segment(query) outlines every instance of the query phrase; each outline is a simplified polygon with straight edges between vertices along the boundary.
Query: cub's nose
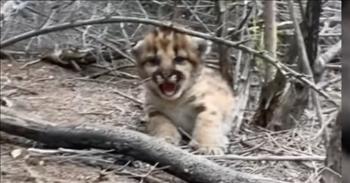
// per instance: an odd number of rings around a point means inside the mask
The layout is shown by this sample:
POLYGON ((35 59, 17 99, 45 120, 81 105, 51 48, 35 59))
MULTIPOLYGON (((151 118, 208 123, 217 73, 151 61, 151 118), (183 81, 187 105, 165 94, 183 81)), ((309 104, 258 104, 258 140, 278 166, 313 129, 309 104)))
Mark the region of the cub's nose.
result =
POLYGON ((173 71, 163 73, 162 75, 165 80, 172 82, 179 82, 177 81, 181 80, 182 76, 182 73, 176 70, 171 70, 173 71))
POLYGON ((163 70, 161 73, 162 77, 165 79, 166 79, 172 76, 173 74, 174 76, 174 70, 163 70))
POLYGON ((172 82, 177 82, 179 79, 177 74, 174 73, 168 77, 168 80, 172 82))
POLYGON ((182 76, 180 72, 175 70, 165 71, 166 70, 160 71, 160 70, 156 72, 155 72, 152 77, 155 82, 160 83, 167 82, 165 81, 172 82, 179 82, 177 81, 181 80, 181 76, 182 76))
POLYGON ((157 72, 152 75, 152 79, 157 83, 160 84, 158 83, 163 83, 165 80, 161 72, 157 72))

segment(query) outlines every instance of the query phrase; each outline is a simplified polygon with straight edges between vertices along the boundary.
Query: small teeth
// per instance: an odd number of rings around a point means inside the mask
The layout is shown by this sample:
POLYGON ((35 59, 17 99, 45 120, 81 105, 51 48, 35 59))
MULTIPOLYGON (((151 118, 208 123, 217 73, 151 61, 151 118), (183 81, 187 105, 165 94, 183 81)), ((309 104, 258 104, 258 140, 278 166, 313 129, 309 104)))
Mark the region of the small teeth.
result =
POLYGON ((170 96, 172 96, 174 93, 174 91, 168 92, 166 90, 165 95, 170 96))

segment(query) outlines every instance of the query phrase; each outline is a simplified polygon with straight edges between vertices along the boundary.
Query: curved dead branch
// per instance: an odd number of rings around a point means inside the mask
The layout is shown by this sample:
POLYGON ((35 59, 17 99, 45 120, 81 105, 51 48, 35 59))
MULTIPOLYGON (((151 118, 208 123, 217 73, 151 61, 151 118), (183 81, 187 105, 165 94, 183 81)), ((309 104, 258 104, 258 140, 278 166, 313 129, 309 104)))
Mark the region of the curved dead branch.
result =
POLYGON ((31 118, 26 115, 5 107, 1 107, 1 113, 0 118, 1 130, 10 134, 16 135, 44 143, 53 148, 63 147, 68 148, 93 148, 113 150, 119 153, 131 156, 135 158, 151 164, 157 163, 161 166, 168 166, 169 168, 165 170, 170 173, 189 182, 196 183, 232 183, 236 182, 245 183, 272 183, 281 181, 274 180, 250 174, 238 172, 219 165, 205 158, 191 154, 174 146, 152 137, 138 132, 121 128, 107 129, 108 128, 82 127, 71 127, 55 126, 48 122, 31 118))
POLYGON ((293 77, 297 79, 311 88, 324 97, 337 107, 340 105, 325 92, 308 79, 305 75, 301 74, 285 65, 279 62, 275 59, 273 57, 269 56, 267 51, 259 51, 242 45, 242 42, 235 42, 227 40, 217 37, 213 35, 209 35, 201 32, 195 31, 180 27, 175 27, 172 23, 168 23, 156 20, 134 17, 110 16, 112 17, 107 17, 69 22, 48 26, 43 28, 39 30, 33 30, 13 37, 9 39, 5 40, 0 43, 0 47, 3 48, 11 45, 23 40, 36 36, 53 32, 67 29, 76 27, 96 24, 119 23, 123 22, 148 24, 156 26, 162 26, 167 27, 179 32, 209 40, 218 43, 244 51, 257 57, 261 58, 274 66, 278 70, 283 74, 289 76, 293 77))

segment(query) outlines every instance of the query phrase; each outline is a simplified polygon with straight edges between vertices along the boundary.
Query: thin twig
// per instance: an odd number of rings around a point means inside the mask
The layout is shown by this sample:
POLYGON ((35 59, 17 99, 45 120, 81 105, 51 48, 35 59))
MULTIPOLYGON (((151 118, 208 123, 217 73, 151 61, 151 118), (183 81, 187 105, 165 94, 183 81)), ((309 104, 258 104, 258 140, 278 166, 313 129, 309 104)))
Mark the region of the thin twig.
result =
POLYGON ((318 87, 324 89, 328 87, 328 86, 336 83, 342 81, 342 77, 340 76, 336 76, 338 77, 334 77, 334 78, 327 81, 318 83, 318 87))
POLYGON ((143 182, 144 179, 151 175, 151 173, 155 170, 159 163, 158 162, 154 164, 146 174, 142 175, 142 178, 140 183, 143 182))
MULTIPOLYGON (((111 68, 111 69, 106 68, 106 70, 87 76, 87 78, 94 79, 103 75, 105 75, 111 72, 119 70, 125 68, 133 67, 136 65, 126 65, 124 66, 120 66, 115 68, 111 68)), ((133 78, 136 76, 132 75, 133 78)))
MULTIPOLYGON (((123 93, 122 92, 115 89, 112 92, 117 94, 134 102, 141 105, 142 103, 143 105, 143 102, 137 99, 136 99, 133 97, 123 93)), ((111 84, 115 84, 107 81, 99 80, 84 78, 74 78, 74 80, 75 80, 89 81, 98 83, 111 84)))
POLYGON ((336 110, 335 112, 334 110, 333 115, 330 116, 327 121, 321 124, 322 125, 321 128, 312 139, 313 140, 319 139, 324 132, 325 132, 326 128, 329 124, 335 120, 336 120, 337 114, 338 114, 336 110))
POLYGON ((50 149, 46 149, 32 148, 28 148, 27 151, 30 152, 38 153, 43 154, 50 154, 65 153, 78 154, 89 155, 105 153, 109 153, 115 150, 106 150, 96 149, 84 150, 70 149, 66 148, 50 149))
POLYGON ((212 32, 208 27, 201 19, 196 13, 196 11, 195 13, 187 3, 186 0, 182 0, 182 2, 190 12, 195 18, 204 28, 208 33, 212 33, 212 32))
POLYGON ((130 100, 138 104, 143 104, 143 102, 135 98, 125 94, 117 90, 113 90, 113 92, 117 94, 130 100))
POLYGON ((20 67, 20 69, 23 69, 31 65, 37 64, 37 63, 41 62, 41 59, 38 59, 28 62, 20 67))
POLYGON ((3 86, 6 86, 18 89, 28 93, 32 95, 38 95, 38 93, 29 89, 16 85, 6 83, 2 83, 3 86))
POLYGON ((248 149, 237 152, 234 153, 238 154, 243 154, 249 152, 251 152, 255 150, 260 148, 260 147, 266 143, 266 141, 264 141, 260 143, 259 144, 252 147, 248 149))
POLYGON ((200 155, 207 158, 214 159, 236 160, 253 161, 324 161, 326 157, 322 156, 279 156, 265 156, 261 155, 257 156, 243 156, 237 155, 230 154, 226 155, 200 155))

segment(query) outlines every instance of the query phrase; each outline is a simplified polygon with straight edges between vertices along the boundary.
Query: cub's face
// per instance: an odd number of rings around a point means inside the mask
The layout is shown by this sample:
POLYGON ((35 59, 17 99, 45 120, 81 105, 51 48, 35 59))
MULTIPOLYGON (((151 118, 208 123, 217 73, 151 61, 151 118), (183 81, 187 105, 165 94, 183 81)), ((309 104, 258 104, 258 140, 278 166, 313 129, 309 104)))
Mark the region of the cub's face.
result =
POLYGON ((144 39, 140 41, 133 47, 132 52, 136 59, 138 68, 139 74, 142 79, 149 79, 146 85, 149 89, 156 93, 165 100, 174 100, 180 97, 186 89, 192 85, 197 74, 203 65, 203 61, 202 60, 204 56, 209 50, 209 46, 208 42, 202 39, 189 36, 184 34, 178 33, 166 28, 157 28, 156 30, 146 35, 144 39))

